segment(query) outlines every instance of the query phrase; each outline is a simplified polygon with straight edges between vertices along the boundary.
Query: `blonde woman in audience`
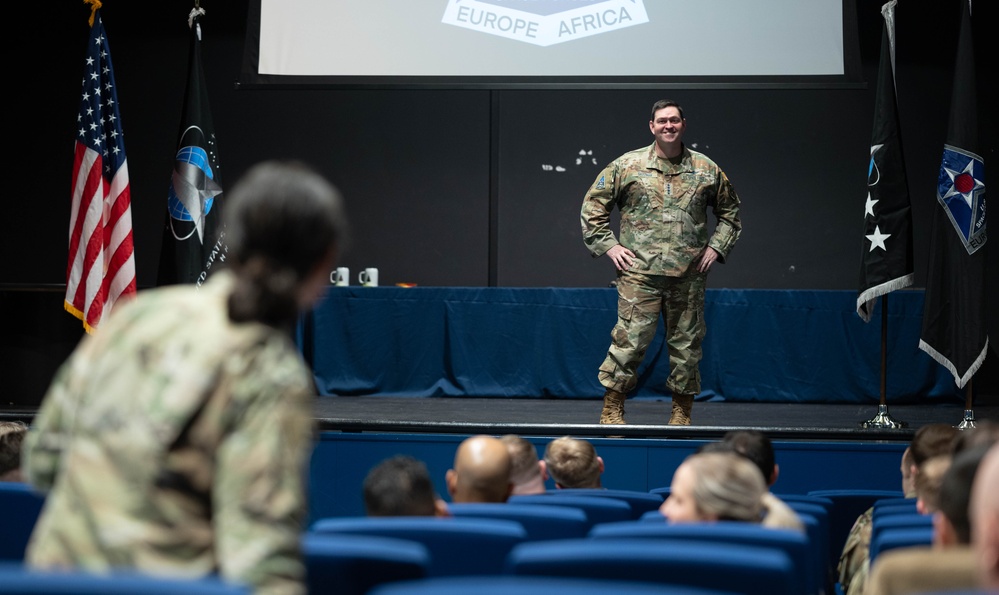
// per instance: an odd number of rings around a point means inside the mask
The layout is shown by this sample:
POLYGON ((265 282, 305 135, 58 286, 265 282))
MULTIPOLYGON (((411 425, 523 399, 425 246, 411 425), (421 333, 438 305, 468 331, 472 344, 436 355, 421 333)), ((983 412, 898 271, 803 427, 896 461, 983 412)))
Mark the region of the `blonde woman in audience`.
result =
POLYGON ((772 526, 768 521, 768 510, 765 504, 765 499, 768 489, 758 468, 744 456, 729 452, 705 452, 691 455, 677 468, 672 479, 670 495, 659 509, 671 524, 676 523, 729 521, 740 521, 772 526))

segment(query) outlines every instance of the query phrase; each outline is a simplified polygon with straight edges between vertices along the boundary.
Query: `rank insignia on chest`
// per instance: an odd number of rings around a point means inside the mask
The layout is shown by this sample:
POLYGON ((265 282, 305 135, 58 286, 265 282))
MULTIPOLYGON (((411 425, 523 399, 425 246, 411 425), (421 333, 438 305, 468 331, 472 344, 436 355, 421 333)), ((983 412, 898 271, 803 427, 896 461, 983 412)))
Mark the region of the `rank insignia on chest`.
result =
POLYGON ((673 192, 672 191, 672 182, 667 182, 666 187, 666 193, 668 196, 672 196, 673 192))

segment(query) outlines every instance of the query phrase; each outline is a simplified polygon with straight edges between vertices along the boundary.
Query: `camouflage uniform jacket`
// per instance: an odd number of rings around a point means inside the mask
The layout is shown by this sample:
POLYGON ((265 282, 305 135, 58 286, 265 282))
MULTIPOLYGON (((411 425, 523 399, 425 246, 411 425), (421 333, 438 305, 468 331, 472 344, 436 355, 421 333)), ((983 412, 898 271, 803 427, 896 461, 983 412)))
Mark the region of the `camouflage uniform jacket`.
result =
POLYGON ((658 157, 653 144, 646 148, 631 151, 616 159, 600 173, 584 199, 581 211, 581 220, 584 242, 595 258, 601 256, 618 242, 610 228, 610 214, 615 204, 621 211, 620 244, 634 252, 638 258, 632 270, 640 273, 678 277, 686 275, 689 266, 707 246, 714 248, 723 262, 731 251, 741 232, 739 213, 739 198, 724 172, 709 158, 684 146, 681 160, 677 165, 658 157), (708 238, 707 206, 711 206, 718 221, 714 233, 708 238))
POLYGON ((843 592, 863 592, 852 588, 851 584, 859 580, 861 585, 866 573, 864 566, 868 561, 870 544, 872 532, 873 507, 870 507, 856 519, 848 535, 839 559, 838 569, 839 579, 843 592))
POLYGON ((27 564, 43 568, 74 567, 100 572, 113 568, 129 568, 152 574, 193 578, 218 573, 225 579, 250 584, 257 593, 299 594, 305 592, 299 541, 306 512, 304 476, 313 444, 312 398, 315 393, 310 374, 287 334, 257 323, 234 324, 228 320, 226 300, 233 283, 228 273, 221 272, 199 290, 190 285, 151 290, 118 307, 96 334, 86 337, 58 372, 26 440, 23 462, 26 479, 49 495, 28 547, 27 564))

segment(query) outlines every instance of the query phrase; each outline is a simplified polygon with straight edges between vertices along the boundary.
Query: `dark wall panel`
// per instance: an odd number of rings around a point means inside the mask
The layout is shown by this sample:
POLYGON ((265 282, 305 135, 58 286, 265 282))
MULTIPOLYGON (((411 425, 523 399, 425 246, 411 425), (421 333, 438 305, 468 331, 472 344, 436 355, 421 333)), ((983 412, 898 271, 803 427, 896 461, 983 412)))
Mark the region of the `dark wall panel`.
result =
POLYGON ((225 144, 223 159, 243 166, 265 158, 300 158, 320 168, 343 192, 351 224, 351 241, 339 264, 352 268, 352 284, 357 284, 357 273, 365 267, 379 267, 381 284, 408 282, 424 285, 486 285, 488 280, 489 157, 488 91, 434 90, 368 90, 360 91, 296 90, 290 91, 242 90, 235 93, 232 109, 225 114, 225 127, 220 126, 219 136, 225 144))

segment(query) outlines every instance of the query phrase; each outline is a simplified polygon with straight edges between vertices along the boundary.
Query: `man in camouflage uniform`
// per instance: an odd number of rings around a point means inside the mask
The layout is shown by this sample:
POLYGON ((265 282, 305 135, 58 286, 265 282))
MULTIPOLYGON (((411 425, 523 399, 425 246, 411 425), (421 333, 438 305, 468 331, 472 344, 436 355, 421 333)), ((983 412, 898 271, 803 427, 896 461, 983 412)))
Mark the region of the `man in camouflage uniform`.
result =
POLYGON ((612 331, 612 342, 597 378, 606 389, 600 424, 624 424, 624 399, 636 382, 636 370, 655 335, 660 314, 664 316, 671 370, 667 383, 673 398, 670 425, 689 425, 693 400, 700 391, 699 363, 705 329, 704 298, 707 275, 713 262, 725 260, 740 235, 739 198, 724 172, 710 158, 683 145, 682 140, 686 125, 681 107, 675 102, 662 99, 654 104, 649 126, 654 138, 653 145, 621 155, 600 173, 582 202, 581 220, 584 242, 595 258, 606 253, 618 271, 618 321, 612 331), (610 228, 610 212, 616 205, 621 211, 620 242, 610 228), (710 205, 717 220, 714 232, 708 237, 707 210, 710 205))

